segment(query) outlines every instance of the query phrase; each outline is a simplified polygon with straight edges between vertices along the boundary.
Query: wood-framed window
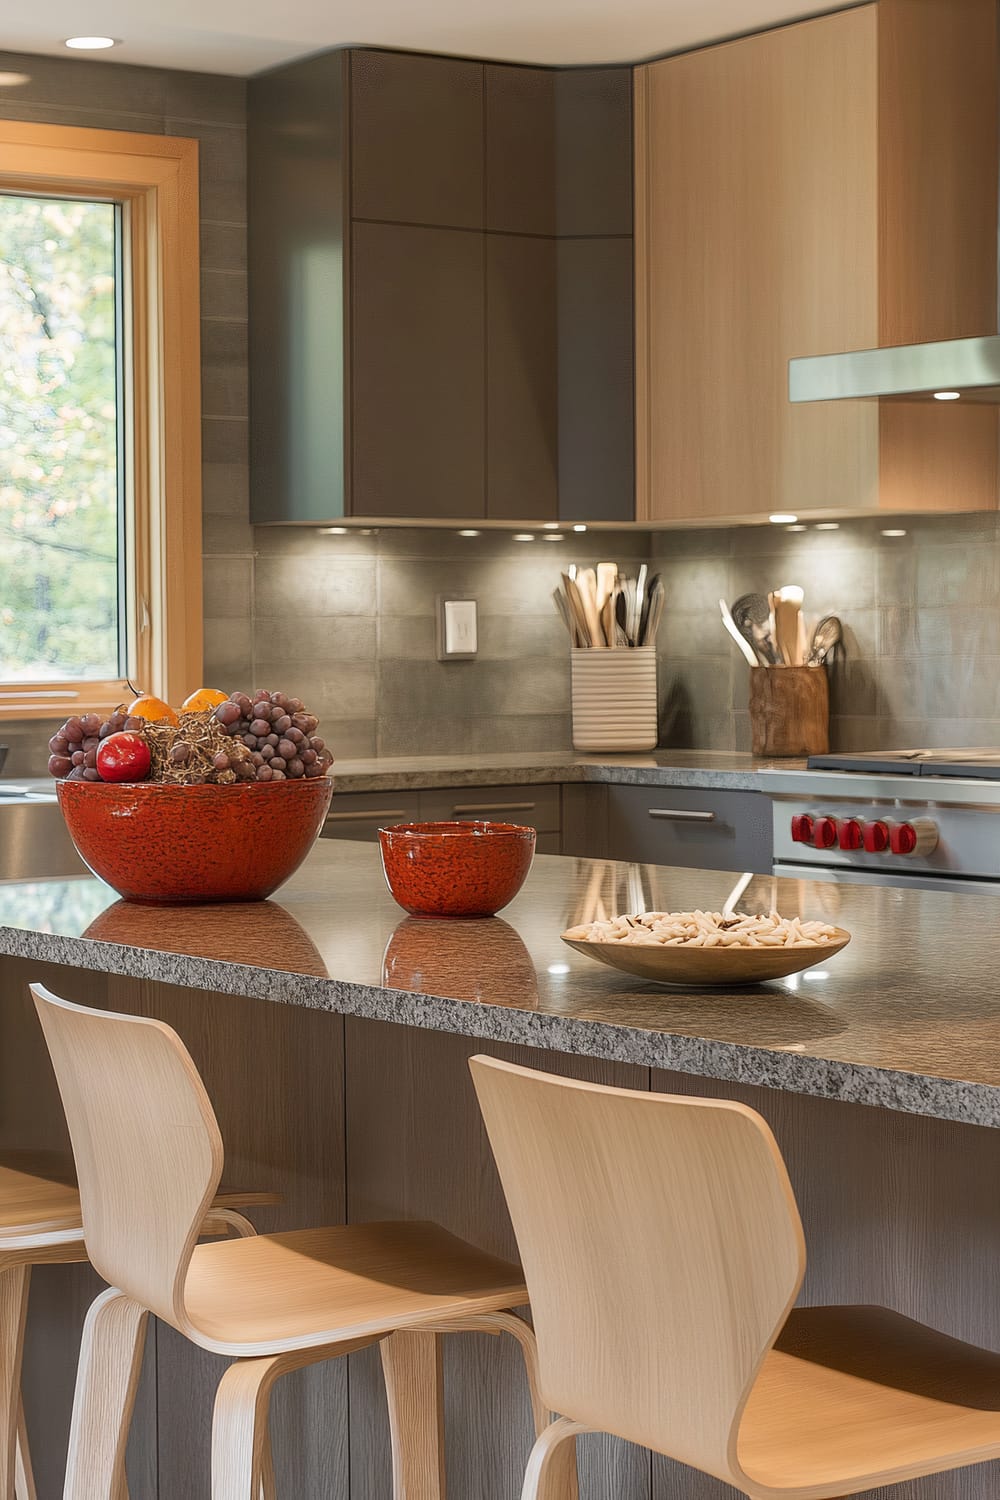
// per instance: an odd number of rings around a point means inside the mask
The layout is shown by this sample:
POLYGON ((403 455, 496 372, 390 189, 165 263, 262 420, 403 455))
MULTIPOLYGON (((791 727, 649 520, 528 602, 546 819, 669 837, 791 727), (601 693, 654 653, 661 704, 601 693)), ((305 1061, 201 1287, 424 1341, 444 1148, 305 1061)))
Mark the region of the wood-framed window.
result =
MULTIPOLYGON (((38 222, 45 247, 55 247, 60 223, 80 225, 82 205, 106 205, 114 220, 115 375, 95 399, 109 424, 114 401, 116 475, 102 479, 105 509, 109 483, 117 497, 117 653, 108 644, 108 613, 102 615, 103 638, 95 628, 91 667, 72 675, 58 666, 59 612, 47 593, 43 548, 59 555, 56 585, 66 578, 67 558, 78 553, 80 570, 106 568, 111 549, 60 540, 59 519, 79 498, 80 484, 60 500, 67 450, 78 459, 92 417, 77 403, 71 432, 59 429, 58 385, 85 355, 89 332, 80 316, 63 334, 75 348, 11 358, 9 339, 0 378, 0 719, 61 718, 70 713, 108 710, 131 696, 128 681, 175 704, 200 684, 202 669, 201 432, 198 176, 195 140, 0 121, 0 192, 9 210, 31 198, 42 204, 57 228, 38 222), (38 557, 31 586, 52 614, 52 640, 44 630, 45 651, 33 640, 16 673, 10 669, 13 620, 30 612, 22 585, 26 559, 38 557), (32 400, 45 404, 48 420, 34 462, 25 453, 32 400), (10 391, 17 385, 22 418, 18 429, 10 391), (4 621, 11 632, 4 666, 4 621)), ((73 652, 79 660, 87 610, 74 589, 73 652)), ((35 288, 24 284, 29 310, 39 303, 35 288)), ((49 336, 44 306, 34 321, 49 336)), ((30 315, 12 321, 32 334, 30 315)), ((63 277, 72 301, 72 276, 63 277)), ((109 585, 101 574, 105 604, 109 585)))

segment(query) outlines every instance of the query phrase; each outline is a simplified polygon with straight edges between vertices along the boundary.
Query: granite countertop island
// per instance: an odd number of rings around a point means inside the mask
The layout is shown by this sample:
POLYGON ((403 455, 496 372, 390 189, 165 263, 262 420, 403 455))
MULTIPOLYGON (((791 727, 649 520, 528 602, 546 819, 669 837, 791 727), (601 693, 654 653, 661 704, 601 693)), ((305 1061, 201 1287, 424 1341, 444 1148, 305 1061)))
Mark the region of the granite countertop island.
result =
POLYGON ((722 908, 737 877, 732 874, 539 855, 524 889, 500 917, 485 921, 439 922, 406 918, 384 886, 377 847, 321 840, 296 876, 270 902, 239 906, 141 907, 124 903, 95 878, 0 885, 0 954, 249 997, 446 1033, 884 1107, 972 1124, 1000 1127, 1000 1007, 993 950, 1000 894, 978 896, 756 877, 739 901, 743 910, 772 909, 827 919, 853 932, 848 949, 798 976, 759 987, 688 992, 657 987, 591 961, 561 943, 561 930, 601 914, 644 909, 722 908))

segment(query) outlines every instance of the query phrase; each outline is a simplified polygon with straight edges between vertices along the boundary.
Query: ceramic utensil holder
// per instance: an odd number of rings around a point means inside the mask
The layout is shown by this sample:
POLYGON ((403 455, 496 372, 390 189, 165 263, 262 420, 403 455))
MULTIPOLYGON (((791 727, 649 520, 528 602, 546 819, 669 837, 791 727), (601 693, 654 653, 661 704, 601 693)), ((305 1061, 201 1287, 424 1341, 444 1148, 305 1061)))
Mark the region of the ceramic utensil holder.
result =
POLYGON ((571 670, 573 748, 586 751, 627 751, 648 750, 656 748, 658 737, 657 688, 657 660, 655 646, 626 649, 572 649, 571 670))
POLYGON ((826 753, 829 748, 829 688, 826 667, 757 667, 750 668, 750 711, 752 752, 756 756, 776 757, 809 755, 826 753))

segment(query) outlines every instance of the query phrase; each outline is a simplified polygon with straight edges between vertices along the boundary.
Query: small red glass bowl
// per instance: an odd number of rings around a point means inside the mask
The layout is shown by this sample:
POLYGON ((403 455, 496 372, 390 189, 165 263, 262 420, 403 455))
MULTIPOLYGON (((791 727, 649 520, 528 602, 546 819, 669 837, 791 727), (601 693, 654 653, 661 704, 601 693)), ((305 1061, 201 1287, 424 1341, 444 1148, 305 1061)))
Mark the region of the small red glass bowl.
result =
POLYGON ((331 777, 277 782, 182 786, 147 782, 114 784, 58 781, 57 794, 67 827, 80 856, 91 871, 129 901, 151 904, 184 904, 265 899, 294 873, 310 850, 323 825, 334 790, 331 777))
POLYGON ((535 829, 503 822, 462 821, 399 824, 378 830, 386 884, 400 906, 414 916, 467 918, 491 916, 512 901, 523 884, 532 863, 536 839, 535 829))

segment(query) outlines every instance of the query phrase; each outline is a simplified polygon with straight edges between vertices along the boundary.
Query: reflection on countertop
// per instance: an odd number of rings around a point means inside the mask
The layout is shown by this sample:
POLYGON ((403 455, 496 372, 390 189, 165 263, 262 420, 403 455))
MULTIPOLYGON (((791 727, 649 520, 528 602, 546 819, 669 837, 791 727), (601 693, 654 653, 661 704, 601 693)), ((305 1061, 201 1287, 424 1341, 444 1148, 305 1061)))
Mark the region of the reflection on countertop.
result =
POLYGON ((756 877, 748 882, 740 906, 829 919, 854 933, 848 949, 800 975, 764 986, 708 991, 661 989, 592 962, 561 943, 560 932, 602 910, 722 908, 738 875, 539 855, 521 893, 497 920, 460 922, 405 919, 385 887, 376 848, 362 844, 322 840, 296 875, 271 902, 188 908, 130 907, 94 878, 0 885, 0 953, 480 1037, 670 1069, 990 1125, 1000 1125, 1000 1015, 988 940, 1000 916, 1000 889, 980 896, 756 877))

